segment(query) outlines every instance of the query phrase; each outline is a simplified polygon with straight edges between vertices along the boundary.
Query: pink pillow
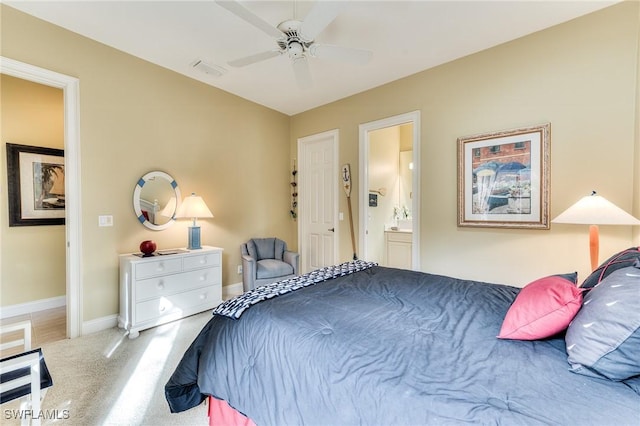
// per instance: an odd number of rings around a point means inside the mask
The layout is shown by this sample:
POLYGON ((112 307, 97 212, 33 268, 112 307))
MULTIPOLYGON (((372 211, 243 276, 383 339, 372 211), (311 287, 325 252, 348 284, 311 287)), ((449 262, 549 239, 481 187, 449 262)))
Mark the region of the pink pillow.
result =
POLYGON ((560 275, 555 275, 536 280, 526 285, 520 292, 506 314, 498 338, 504 339, 535 340, 552 336, 566 329, 582 305, 582 290, 569 280, 560 275))

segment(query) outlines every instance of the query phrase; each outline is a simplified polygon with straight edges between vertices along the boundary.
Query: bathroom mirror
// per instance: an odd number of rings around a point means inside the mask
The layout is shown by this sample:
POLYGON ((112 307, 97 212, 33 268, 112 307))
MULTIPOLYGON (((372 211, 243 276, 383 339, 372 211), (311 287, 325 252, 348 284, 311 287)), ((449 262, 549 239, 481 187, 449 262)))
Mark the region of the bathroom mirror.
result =
POLYGON ((153 230, 162 230, 167 228, 174 223, 176 210, 181 200, 180 191, 177 183, 171 176, 164 172, 158 171, 153 171, 146 174, 139 179, 135 187, 133 195, 133 204, 135 213, 138 220, 146 227, 153 230))

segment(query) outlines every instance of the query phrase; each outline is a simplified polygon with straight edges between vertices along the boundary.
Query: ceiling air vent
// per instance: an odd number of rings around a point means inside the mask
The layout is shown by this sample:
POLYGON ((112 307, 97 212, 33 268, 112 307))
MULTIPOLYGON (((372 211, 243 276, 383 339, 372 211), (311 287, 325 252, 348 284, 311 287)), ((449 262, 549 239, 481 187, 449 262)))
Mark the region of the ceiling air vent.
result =
POLYGON ((192 63, 193 68, 210 75, 217 77, 220 77, 228 71, 224 68, 216 65, 206 63, 199 59, 192 63))

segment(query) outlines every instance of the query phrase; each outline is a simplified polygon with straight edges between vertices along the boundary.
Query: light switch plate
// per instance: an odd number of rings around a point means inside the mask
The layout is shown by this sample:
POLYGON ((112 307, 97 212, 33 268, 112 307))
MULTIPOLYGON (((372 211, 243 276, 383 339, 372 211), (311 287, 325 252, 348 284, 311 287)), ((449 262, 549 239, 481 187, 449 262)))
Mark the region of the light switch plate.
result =
POLYGON ((109 227, 113 226, 113 216, 111 215, 101 215, 97 218, 99 219, 98 221, 99 227, 109 227))

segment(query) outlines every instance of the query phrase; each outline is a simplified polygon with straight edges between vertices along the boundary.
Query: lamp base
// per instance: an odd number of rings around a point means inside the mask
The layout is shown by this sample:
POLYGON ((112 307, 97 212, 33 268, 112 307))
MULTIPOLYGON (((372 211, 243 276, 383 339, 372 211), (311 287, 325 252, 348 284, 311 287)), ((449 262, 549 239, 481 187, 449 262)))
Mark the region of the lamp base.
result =
POLYGON ((590 245, 590 260, 592 271, 593 271, 598 267, 599 261, 599 227, 596 225, 590 225, 590 240, 589 238, 590 245))
POLYGON ((188 243, 188 249, 191 250, 201 249, 201 239, 200 235, 201 235, 199 226, 189 226, 188 243))

